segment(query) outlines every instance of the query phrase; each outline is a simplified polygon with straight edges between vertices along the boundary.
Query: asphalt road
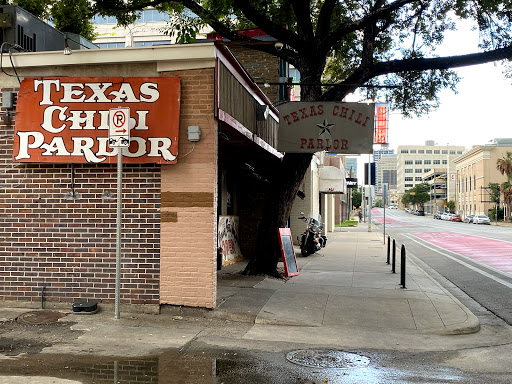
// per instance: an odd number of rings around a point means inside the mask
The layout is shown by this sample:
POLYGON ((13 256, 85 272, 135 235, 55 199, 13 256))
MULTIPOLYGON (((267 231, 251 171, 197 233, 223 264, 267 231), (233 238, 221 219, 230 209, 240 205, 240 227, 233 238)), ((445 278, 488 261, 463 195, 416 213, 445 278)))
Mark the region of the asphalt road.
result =
MULTIPOLYGON (((385 224, 386 234, 395 239, 399 245, 405 244, 408 254, 411 253, 459 288, 482 306, 502 319, 508 324, 512 324, 512 226, 500 225, 481 225, 435 220, 429 216, 421 217, 406 213, 400 210, 385 210, 385 224)), ((384 231, 384 213, 383 209, 373 210, 373 220, 378 223, 378 230, 384 231)))

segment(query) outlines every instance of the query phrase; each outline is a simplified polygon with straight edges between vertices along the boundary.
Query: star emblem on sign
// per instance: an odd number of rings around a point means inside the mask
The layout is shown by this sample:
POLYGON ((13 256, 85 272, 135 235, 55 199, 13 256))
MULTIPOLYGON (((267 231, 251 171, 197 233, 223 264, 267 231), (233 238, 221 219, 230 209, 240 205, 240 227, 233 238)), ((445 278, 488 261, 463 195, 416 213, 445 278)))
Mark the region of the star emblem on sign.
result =
POLYGON ((331 123, 328 123, 326 119, 325 118, 323 124, 316 124, 317 126, 321 131, 319 135, 320 136, 326 132, 330 135, 332 136, 331 133, 330 129, 335 125, 331 123))

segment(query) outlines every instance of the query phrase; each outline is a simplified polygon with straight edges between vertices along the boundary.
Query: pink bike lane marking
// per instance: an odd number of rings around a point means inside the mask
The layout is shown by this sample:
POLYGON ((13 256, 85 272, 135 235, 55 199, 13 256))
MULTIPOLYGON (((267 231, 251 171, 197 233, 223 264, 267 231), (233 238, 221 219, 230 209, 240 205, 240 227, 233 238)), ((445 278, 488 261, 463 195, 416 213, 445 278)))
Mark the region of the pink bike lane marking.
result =
POLYGON ((385 221, 387 223, 397 222, 397 220, 389 218, 384 219, 383 217, 377 217, 376 220, 382 223, 383 222, 385 221))
POLYGON ((504 241, 489 239, 476 236, 462 234, 451 232, 433 232, 429 233, 414 233, 413 235, 423 240, 442 247, 443 248, 457 253, 486 265, 507 273, 512 273, 512 244, 504 241))

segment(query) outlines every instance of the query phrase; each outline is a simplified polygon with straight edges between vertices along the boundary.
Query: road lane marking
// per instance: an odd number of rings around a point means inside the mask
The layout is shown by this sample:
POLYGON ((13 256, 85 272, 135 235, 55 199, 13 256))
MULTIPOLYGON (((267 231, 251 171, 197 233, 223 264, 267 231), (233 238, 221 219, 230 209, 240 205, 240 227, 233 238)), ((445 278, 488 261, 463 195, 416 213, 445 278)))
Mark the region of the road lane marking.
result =
MULTIPOLYGON (((489 273, 478 268, 459 259, 441 251, 437 249, 430 247, 426 244, 422 243, 411 237, 414 235, 407 234, 403 235, 408 238, 412 241, 424 247, 442 255, 468 268, 501 284, 507 287, 512 289, 512 284, 504 280, 489 273)), ((471 259, 474 263, 491 270, 503 276, 510 277, 510 275, 477 261, 471 259)), ((452 251, 448 251, 462 257, 466 257, 464 256, 452 251)))

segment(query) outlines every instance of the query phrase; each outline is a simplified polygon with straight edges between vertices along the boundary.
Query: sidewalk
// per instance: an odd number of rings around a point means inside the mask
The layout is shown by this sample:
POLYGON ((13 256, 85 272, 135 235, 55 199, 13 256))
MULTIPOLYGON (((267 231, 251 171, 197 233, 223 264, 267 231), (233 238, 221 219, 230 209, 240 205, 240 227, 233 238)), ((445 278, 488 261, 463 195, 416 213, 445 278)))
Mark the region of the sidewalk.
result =
MULTIPOLYGON (((163 308, 161 315, 122 313, 121 319, 114 319, 111 311, 103 310, 94 315, 82 316, 69 314, 58 322, 69 322, 72 332, 78 331, 80 336, 68 337, 64 333, 57 342, 50 341, 51 346, 43 348, 45 353, 83 354, 137 356, 154 353, 171 348, 183 348, 192 341, 231 348, 288 348, 293 345, 332 347, 350 349, 375 349, 411 351, 442 350, 488 345, 512 338, 512 332, 487 331, 484 326, 480 333, 480 323, 475 315, 408 258, 405 290, 400 287, 400 267, 397 259, 396 274, 392 274, 390 265, 386 264, 387 248, 379 231, 369 232, 367 224, 358 227, 340 228, 329 234, 327 246, 318 253, 303 258, 296 250, 300 274, 284 280, 261 276, 244 276, 240 274, 246 263, 237 263, 218 271, 218 304, 216 310, 204 310, 192 308, 163 308)), ((19 308, 0 308, 0 319, 6 321, 31 310, 19 308)), ((1 335, 13 339, 27 337, 22 327, 16 335, 12 332, 1 335)))
POLYGON ((338 228, 339 232, 330 233, 327 246, 318 253, 307 257, 302 257, 296 247, 297 258, 300 274, 284 281, 272 278, 252 277, 241 276, 242 264, 236 264, 223 269, 219 274, 218 289, 218 306, 211 316, 242 321, 252 321, 257 325, 251 329, 246 338, 276 340, 275 332, 278 340, 287 341, 300 340, 313 343, 330 338, 339 339, 342 334, 362 341, 366 338, 374 346, 377 337, 399 333, 411 335, 449 335, 474 333, 479 331, 480 325, 477 317, 408 258, 406 269, 406 289, 400 287, 400 249, 397 250, 396 274, 391 274, 391 266, 386 264, 387 246, 383 242, 383 234, 377 231, 369 233, 367 224, 356 227, 338 228), (287 336, 283 336, 283 328, 279 331, 271 325, 280 326, 287 325, 287 336))

